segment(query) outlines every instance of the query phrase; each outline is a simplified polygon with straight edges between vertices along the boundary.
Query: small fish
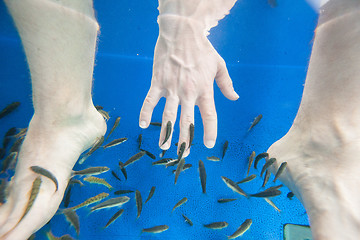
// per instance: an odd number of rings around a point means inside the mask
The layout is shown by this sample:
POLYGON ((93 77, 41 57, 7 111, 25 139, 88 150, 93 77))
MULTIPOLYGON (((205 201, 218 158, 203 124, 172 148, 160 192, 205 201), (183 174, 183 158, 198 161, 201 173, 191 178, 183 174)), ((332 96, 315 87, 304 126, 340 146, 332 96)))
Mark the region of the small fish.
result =
POLYGON ((249 176, 238 182, 235 183, 238 184, 249 182, 257 177, 255 176, 257 175, 253 174, 249 176))
POLYGON ((160 158, 163 158, 167 150, 162 150, 162 151, 159 155, 160 158))
POLYGON ((131 190, 117 190, 119 191, 115 191, 114 194, 117 195, 125 194, 135 192, 131 190))
POLYGON ((26 240, 35 240, 36 234, 34 233, 26 240))
MULTIPOLYGON (((105 140, 107 140, 109 137, 114 131, 118 126, 121 119, 121 117, 117 117, 112 128, 111 129, 105 140)), ((107 119, 108 121, 108 118, 107 119)))
POLYGON ((269 155, 268 153, 264 152, 265 153, 260 153, 260 154, 256 156, 254 163, 254 168, 257 169, 257 165, 259 161, 263 158, 267 158, 269 155))
POLYGON ((46 236, 48 240, 59 240, 59 238, 54 236, 52 232, 51 231, 50 229, 49 232, 46 232, 46 236))
POLYGON ((142 232, 153 233, 160 233, 165 231, 169 229, 169 226, 165 225, 160 225, 158 226, 157 226, 149 228, 142 229, 142 232))
POLYGON ((4 138, 14 136, 15 135, 17 131, 16 127, 13 127, 11 128, 5 133, 4 138))
POLYGON ((202 188, 202 192, 205 193, 206 193, 206 177, 207 177, 204 164, 201 159, 200 161, 199 159, 199 171, 201 184, 202 188))
POLYGON ((60 238, 53 235, 53 234, 50 229, 47 233, 46 231, 46 236, 48 240, 60 240, 60 238))
POLYGON ((228 146, 229 142, 226 140, 223 146, 222 159, 223 159, 228 148, 228 146))
POLYGON ((5 150, 10 142, 11 138, 11 136, 15 135, 17 131, 15 127, 13 127, 9 129, 5 134, 3 140, 3 147, 5 150))
POLYGON ((109 220, 105 226, 104 228, 106 228, 118 218, 123 214, 124 210, 125 209, 121 209, 115 213, 109 220))
POLYGON ((250 219, 246 219, 236 231, 230 236, 228 236, 228 239, 234 239, 242 235, 249 229, 252 224, 252 220, 250 219))
POLYGON ((102 147, 105 149, 111 147, 113 147, 125 142, 125 140, 126 142, 128 138, 125 137, 123 138, 116 139, 107 144, 102 147))
POLYGON ((24 140, 23 136, 22 138, 19 138, 15 141, 10 149, 10 152, 19 152, 21 147, 24 140))
POLYGON ((64 209, 63 212, 67 221, 73 226, 76 231, 77 235, 79 235, 80 229, 79 217, 78 216, 75 211, 74 211, 71 209, 64 209))
POLYGON ((125 167, 133 163, 141 158, 145 155, 145 151, 140 151, 140 152, 134 155, 130 158, 124 163, 123 167, 125 167))
POLYGON ((266 170, 265 176, 264 179, 262 186, 262 187, 266 187, 265 186, 267 183, 269 179, 271 174, 269 170, 266 170))
POLYGON ((119 166, 126 180, 127 180, 127 173, 123 163, 120 161, 119 164, 119 166))
MULTIPOLYGON (((189 168, 192 167, 192 164, 184 164, 183 169, 182 167, 182 171, 184 171, 189 168)), ((176 172, 176 170, 171 171, 175 174, 176 172)))
POLYGON ((103 107, 99 105, 95 106, 96 110, 103 110, 103 107))
POLYGON ((24 218, 31 208, 38 195, 42 181, 41 178, 41 176, 38 176, 33 182, 29 198, 27 206, 22 216, 18 222, 18 223, 24 218))
POLYGON ((169 138, 171 134, 172 129, 172 125, 171 121, 168 121, 166 126, 166 130, 165 137, 162 144, 161 145, 161 146, 165 144, 163 143, 166 143, 169 138))
POLYGON ((254 159, 255 155, 255 151, 253 151, 249 157, 248 159, 248 163, 247 176, 249 175, 250 169, 254 159))
POLYGON ((148 151, 140 148, 139 150, 141 151, 145 151, 145 154, 154 160, 156 159, 155 155, 154 155, 148 151))
POLYGON ((260 114, 256 117, 255 118, 250 127, 248 130, 249 131, 255 126, 257 125, 262 118, 262 114, 260 114))
POLYGON ((70 203, 70 199, 71 195, 72 185, 69 184, 68 189, 67 187, 67 191, 64 198, 64 207, 66 208, 68 207, 70 203))
POLYGON ((70 179, 68 184, 71 185, 75 184, 79 184, 81 187, 85 185, 81 182, 81 181, 77 179, 72 178, 70 179))
POLYGON ((234 182, 230 179, 226 177, 223 176, 221 177, 224 182, 230 189, 239 194, 243 196, 248 197, 247 193, 246 193, 234 182))
POLYGON ((194 137, 194 125, 192 122, 189 127, 189 143, 188 148, 190 148, 192 144, 194 137))
POLYGON ((23 138, 26 134, 28 129, 26 128, 21 128, 19 132, 15 135, 12 136, 15 138, 23 138))
POLYGON ((85 169, 77 171, 73 171, 72 174, 73 175, 89 175, 87 176, 94 175, 98 175, 102 173, 104 173, 110 170, 109 168, 105 166, 100 166, 102 167, 92 167, 85 169))
POLYGON ((207 157, 207 160, 214 161, 220 161, 220 158, 219 158, 215 156, 214 156, 207 157))
POLYGON ((98 204, 97 205, 92 207, 90 211, 91 212, 102 209, 116 207, 121 206, 125 203, 127 203, 130 199, 130 198, 126 196, 124 196, 120 197, 112 198, 98 204))
POLYGON ((175 185, 177 182, 177 180, 182 170, 185 163, 185 159, 183 158, 182 158, 179 163, 176 169, 175 176, 175 185))
POLYGON ((82 207, 88 206, 89 205, 100 201, 105 198, 109 196, 109 194, 104 192, 102 193, 101 193, 86 200, 84 202, 77 205, 73 207, 67 209, 71 209, 75 211, 76 210, 82 207))
POLYGON ((294 193, 293 192, 289 192, 287 195, 287 199, 288 197, 291 201, 294 196, 294 193))
POLYGON ((278 5, 277 0, 268 0, 268 4, 273 8, 277 7, 278 5))
POLYGON ((193 226, 193 224, 191 220, 186 216, 183 214, 182 215, 185 220, 185 222, 186 222, 191 226, 193 226))
POLYGON ((110 116, 109 117, 109 112, 107 112, 102 109, 98 109, 98 112, 107 120, 109 120, 110 116))
POLYGON ((264 198, 264 200, 276 210, 276 211, 281 212, 281 210, 268 198, 264 198))
POLYGON ((277 171, 274 179, 273 182, 275 182, 280 176, 285 169, 287 165, 287 162, 282 162, 282 163, 277 171))
POLYGON ((142 210, 142 199, 141 194, 139 190, 136 190, 135 195, 136 204, 137 208, 137 218, 139 218, 142 210))
POLYGON ((154 194, 155 190, 155 186, 153 186, 150 191, 148 196, 144 204, 145 204, 151 199, 154 194))
POLYGON ((91 183, 103 185, 106 186, 110 191, 114 188, 104 179, 91 176, 87 177, 86 176, 83 180, 88 182, 91 183))
POLYGON ((4 179, 0 179, 1 183, 0 184, 0 207, 1 205, 1 204, 5 203, 7 194, 6 192, 7 192, 8 181, 4 179))
POLYGON ((97 140, 94 144, 92 148, 86 153, 86 155, 90 155, 98 149, 99 149, 102 144, 103 144, 104 140, 104 136, 101 136, 101 137, 97 139, 97 140))
POLYGON ((15 161, 16 157, 17 159, 18 152, 12 152, 3 160, 1 169, 0 173, 2 173, 6 171, 14 160, 15 161))
POLYGON ((170 161, 175 159, 169 158, 164 158, 157 161, 153 162, 152 161, 152 165, 165 165, 170 161))
POLYGON ((20 103, 21 102, 12 102, 12 103, 8 105, 3 109, 1 110, 0 115, 0 119, 4 117, 12 112, 19 107, 20 103))
POLYGON ((142 134, 139 134, 137 141, 138 143, 138 149, 142 148, 141 147, 142 141, 142 134))
POLYGON ((261 178, 266 169, 270 167, 276 160, 276 158, 269 158, 271 159, 267 160, 262 169, 260 174, 261 178))
POLYGON ((179 159, 172 159, 170 160, 165 164, 166 168, 168 167, 177 165, 180 161, 179 159))
POLYGON ((188 199, 186 197, 182 198, 179 202, 176 203, 172 210, 172 212, 177 208, 181 206, 182 205, 187 202, 188 199))
POLYGON ((215 222, 208 224, 204 224, 203 226, 207 228, 214 229, 222 229, 227 227, 228 225, 228 223, 224 221, 220 222, 215 222))
POLYGON ((85 154, 84 153, 78 161, 79 164, 83 164, 85 161, 90 155, 85 154))
POLYGON ((4 158, 6 153, 6 149, 4 148, 0 148, 0 160, 4 158))
POLYGON ((64 235, 60 237, 58 237, 54 236, 52 232, 50 231, 46 233, 46 235, 48 239, 49 240, 75 240, 68 234, 64 235))
POLYGON ((10 137, 4 137, 3 142, 3 149, 5 150, 9 144, 11 139, 10 137))
POLYGON ((48 178, 54 182, 56 189, 55 191, 59 190, 58 189, 58 182, 55 176, 49 171, 39 166, 31 166, 30 169, 34 172, 38 174, 42 175, 48 178))
POLYGON ((186 144, 185 142, 181 143, 179 150, 178 159, 178 160, 182 159, 183 154, 185 150, 186 144))
POLYGON ((150 125, 155 126, 161 127, 162 123, 160 122, 150 122, 150 125))
POLYGON ((217 202, 220 203, 225 203, 237 200, 238 199, 232 198, 227 198, 223 199, 218 199, 217 202))
POLYGON ((282 183, 281 185, 274 186, 267 188, 269 189, 267 189, 263 191, 268 191, 277 190, 281 188, 282 187, 283 187, 282 183))
POLYGON ((112 170, 111 172, 114 177, 120 181, 121 181, 121 180, 117 174, 112 170))
POLYGON ((261 192, 254 194, 250 194, 251 197, 264 197, 262 198, 268 197, 272 197, 277 196, 281 194, 281 191, 276 189, 272 190, 267 190, 269 189, 265 190, 261 192))

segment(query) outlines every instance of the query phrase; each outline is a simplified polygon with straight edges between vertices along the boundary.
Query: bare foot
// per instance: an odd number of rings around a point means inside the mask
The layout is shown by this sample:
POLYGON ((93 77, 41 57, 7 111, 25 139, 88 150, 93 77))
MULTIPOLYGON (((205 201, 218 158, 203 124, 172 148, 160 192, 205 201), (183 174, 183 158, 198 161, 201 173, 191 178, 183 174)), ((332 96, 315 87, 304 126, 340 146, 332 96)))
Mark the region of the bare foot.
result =
POLYGON ((333 131, 322 126, 316 129, 309 131, 302 130, 296 126, 293 126, 289 133, 270 147, 268 151, 270 156, 277 158, 277 166, 273 166, 273 173, 283 161, 287 162, 287 169, 282 175, 280 179, 283 183, 291 189, 303 204, 308 214, 314 239, 318 240, 343 239, 359 239, 360 235, 360 191, 358 187, 360 180, 359 172, 360 170, 360 163, 356 154, 360 148, 360 137, 349 140, 345 139, 341 126, 332 125, 333 131))
POLYGON ((16 169, 16 173, 11 182, 11 189, 6 203, 0 207, 0 240, 11 239, 26 239, 50 220, 57 210, 63 197, 72 169, 81 153, 88 148, 95 142, 97 138, 105 134, 106 130, 106 124, 102 116, 92 106, 81 115, 64 118, 60 121, 43 121, 35 114, 29 125, 28 131, 21 149, 16 169), (33 182, 38 175, 29 169, 32 166, 40 166, 51 172, 56 178, 58 182, 58 191, 55 191, 55 184, 49 179, 45 177, 41 177, 42 182, 39 193, 32 207, 22 220, 19 222, 27 206, 33 182))

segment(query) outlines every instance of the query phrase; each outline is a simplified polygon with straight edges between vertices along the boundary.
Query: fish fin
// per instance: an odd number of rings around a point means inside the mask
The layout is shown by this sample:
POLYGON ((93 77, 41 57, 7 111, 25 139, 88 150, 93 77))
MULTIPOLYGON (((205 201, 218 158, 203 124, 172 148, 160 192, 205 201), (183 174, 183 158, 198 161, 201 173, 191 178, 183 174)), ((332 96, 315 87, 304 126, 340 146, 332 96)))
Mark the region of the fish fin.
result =
POLYGON ((64 214, 63 211, 67 208, 59 208, 55 214, 55 215, 59 215, 64 214))
POLYGON ((89 217, 89 215, 95 211, 96 210, 92 210, 92 208, 88 209, 90 208, 86 207, 85 208, 87 212, 86 216, 89 217))

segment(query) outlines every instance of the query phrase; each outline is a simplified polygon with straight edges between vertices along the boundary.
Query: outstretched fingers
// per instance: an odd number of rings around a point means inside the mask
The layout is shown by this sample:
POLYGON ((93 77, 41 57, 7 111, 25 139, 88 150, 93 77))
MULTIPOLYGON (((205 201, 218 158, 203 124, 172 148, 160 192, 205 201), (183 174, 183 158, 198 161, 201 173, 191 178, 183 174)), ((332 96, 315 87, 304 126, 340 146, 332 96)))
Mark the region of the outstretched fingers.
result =
POLYGON ((237 93, 235 91, 233 87, 233 84, 226 67, 225 61, 219 56, 220 60, 218 62, 218 66, 217 73, 215 77, 216 82, 217 84, 224 96, 230 100, 237 100, 239 97, 237 93))
POLYGON ((143 103, 140 113, 139 122, 139 126, 142 128, 146 128, 149 126, 151 119, 153 111, 158 102, 162 96, 161 91, 159 88, 155 87, 150 87, 150 88, 146 97, 143 103))
POLYGON ((216 141, 217 135, 217 115, 215 107, 215 104, 213 96, 213 92, 211 91, 212 92, 198 99, 197 104, 199 107, 202 118, 204 130, 204 134, 203 141, 204 139, 204 144, 207 148, 211 148, 214 147, 216 141))

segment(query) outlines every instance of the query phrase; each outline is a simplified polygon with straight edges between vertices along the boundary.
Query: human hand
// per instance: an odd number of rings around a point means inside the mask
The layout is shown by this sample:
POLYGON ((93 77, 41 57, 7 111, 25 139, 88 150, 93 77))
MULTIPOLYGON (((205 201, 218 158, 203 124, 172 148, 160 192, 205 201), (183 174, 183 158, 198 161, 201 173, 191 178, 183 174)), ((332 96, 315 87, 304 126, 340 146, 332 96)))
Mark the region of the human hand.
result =
POLYGON ((215 78, 217 84, 224 95, 231 100, 237 100, 239 96, 235 92, 224 61, 214 48, 206 37, 206 32, 203 25, 199 22, 191 18, 169 14, 165 14, 159 17, 160 34, 155 49, 152 80, 150 89, 144 101, 140 114, 139 126, 143 128, 147 128, 151 120, 153 110, 161 97, 166 97, 166 103, 163 114, 161 131, 159 141, 160 148, 165 150, 170 147, 172 135, 172 130, 168 140, 164 143, 167 122, 170 121, 172 129, 176 121, 178 105, 181 105, 180 130, 178 151, 182 142, 186 143, 185 151, 182 157, 186 157, 189 153, 190 124, 194 122, 194 106, 197 105, 200 110, 203 122, 204 130, 204 135, 203 140, 206 147, 211 148, 215 145, 217 134, 217 117, 213 94, 213 82, 215 78))

